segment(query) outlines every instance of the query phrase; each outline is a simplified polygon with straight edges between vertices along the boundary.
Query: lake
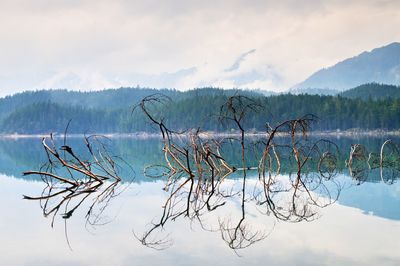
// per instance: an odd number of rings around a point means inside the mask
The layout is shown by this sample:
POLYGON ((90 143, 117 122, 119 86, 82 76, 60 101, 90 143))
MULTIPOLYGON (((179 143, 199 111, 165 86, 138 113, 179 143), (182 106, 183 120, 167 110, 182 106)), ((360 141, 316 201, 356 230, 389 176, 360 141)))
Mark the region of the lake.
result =
MULTIPOLYGON (((303 189, 293 192, 292 185, 296 178, 296 161, 292 158, 282 159, 279 174, 274 171, 265 175, 274 177, 270 190, 266 191, 257 170, 262 144, 246 146, 246 168, 242 169, 240 144, 232 141, 221 148, 221 156, 237 170, 227 175, 217 174, 218 180, 210 182, 207 173, 193 170, 196 176, 189 180, 182 171, 171 181, 171 170, 166 168, 162 139, 157 138, 149 139, 115 138, 103 141, 107 146, 107 152, 119 157, 110 156, 121 163, 116 168, 122 180, 115 182, 110 179, 93 189, 70 189, 68 184, 62 182, 54 184, 47 179, 35 174, 23 176, 23 172, 34 170, 49 170, 40 167, 48 160, 40 139, 0 139, 0 231, 0 265, 261 265, 400 265, 400 199, 399 170, 395 167, 357 168, 353 162, 353 171, 346 165, 352 145, 361 144, 373 156, 378 156, 386 137, 330 138, 329 141, 336 143, 338 151, 335 170, 326 170, 330 175, 322 175, 312 163, 302 174, 300 181, 305 183, 303 189), (46 200, 34 199, 64 190, 66 194, 61 194, 46 200), (201 175, 203 180, 192 181, 201 175), (64 202, 64 195, 72 195, 64 202)), ((82 158, 91 158, 82 138, 70 138, 66 144, 74 149, 74 154, 82 158)), ((218 156, 202 157, 203 168, 209 158, 218 161, 218 156)), ((59 175, 69 178, 67 172, 61 169, 59 175)), ((64 144, 62 139, 56 139, 57 147, 64 144)), ((388 158, 399 160, 396 154, 391 154, 388 158)), ((400 138, 390 138, 396 143, 400 143, 400 138)), ((333 159, 325 164, 329 169, 333 159)), ((289 141, 283 138, 282 143, 289 141)))

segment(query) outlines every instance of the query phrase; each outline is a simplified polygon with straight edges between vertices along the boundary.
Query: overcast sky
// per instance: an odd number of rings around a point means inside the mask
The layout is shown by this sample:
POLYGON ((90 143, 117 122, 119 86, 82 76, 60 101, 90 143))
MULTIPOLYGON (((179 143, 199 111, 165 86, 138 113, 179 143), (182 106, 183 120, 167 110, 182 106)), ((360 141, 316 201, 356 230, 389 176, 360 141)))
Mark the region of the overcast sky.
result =
POLYGON ((400 1, 380 0, 331 0, 327 1, 305 0, 272 1, 264 0, 203 0, 199 1, 181 0, 109 0, 34 0, 30 1, 0 0, 0 96, 24 90, 47 88, 62 88, 88 90, 126 86, 170 87, 181 89, 207 86, 253 88, 282 91, 298 83, 320 68, 329 66, 348 57, 400 40, 400 1))

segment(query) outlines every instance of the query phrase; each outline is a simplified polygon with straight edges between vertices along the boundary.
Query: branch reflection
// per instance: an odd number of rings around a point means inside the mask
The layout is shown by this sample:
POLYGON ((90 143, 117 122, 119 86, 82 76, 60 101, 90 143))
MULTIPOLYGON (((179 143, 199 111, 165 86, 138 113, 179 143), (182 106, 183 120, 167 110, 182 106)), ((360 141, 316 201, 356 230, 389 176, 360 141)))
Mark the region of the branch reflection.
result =
MULTIPOLYGON (((273 127, 267 123, 265 134, 258 138, 248 137, 245 130, 246 119, 250 113, 258 111, 261 107, 256 101, 250 98, 236 95, 229 97, 218 115, 220 122, 229 123, 240 133, 216 137, 198 128, 181 132, 169 129, 161 113, 157 113, 157 104, 169 104, 171 99, 159 94, 154 94, 143 99, 134 109, 140 109, 159 130, 162 137, 162 147, 163 161, 144 167, 144 176, 153 179, 162 179, 165 196, 160 215, 148 224, 144 232, 134 231, 134 236, 145 246, 159 250, 170 247, 173 242, 167 230, 168 224, 180 219, 199 226, 204 230, 218 233, 227 246, 237 252, 267 238, 278 221, 295 223, 312 221, 320 217, 321 209, 331 205, 337 201, 344 187, 342 170, 348 168, 350 177, 359 185, 366 181, 370 173, 378 171, 382 182, 391 185, 399 178, 400 164, 399 146, 390 140, 385 141, 378 152, 368 152, 365 146, 355 143, 351 147, 348 159, 344 160, 338 146, 330 140, 310 138, 310 127, 318 119, 311 115, 283 122, 273 127)), ((91 202, 86 213, 86 224, 93 226, 105 224, 104 213, 109 203, 127 187, 122 183, 121 169, 129 167, 122 158, 112 155, 100 136, 84 137, 87 159, 81 159, 84 154, 77 154, 66 142, 58 149, 52 136, 42 142, 48 161, 39 171, 30 171, 23 174, 40 176, 45 184, 42 194, 36 197, 24 196, 25 200, 39 200, 45 217, 52 215, 52 227, 57 213, 63 210, 61 215, 66 221, 90 198, 91 202)))
POLYGON ((58 148, 52 135, 48 138, 43 138, 42 145, 47 156, 47 162, 41 167, 39 171, 29 171, 22 173, 26 176, 34 175, 39 176, 45 185, 40 196, 28 196, 24 195, 24 199, 39 201, 44 217, 51 217, 51 225, 53 228, 56 215, 60 212, 61 216, 65 222, 65 228, 68 244, 69 244, 66 225, 66 221, 71 218, 77 209, 82 206, 85 201, 92 202, 87 207, 85 218, 86 220, 86 226, 92 227, 106 224, 110 221, 105 217, 104 213, 111 201, 121 193, 127 186, 121 184, 121 178, 119 173, 121 169, 121 163, 125 163, 124 168, 129 167, 122 159, 113 155, 108 151, 106 143, 103 141, 103 137, 94 135, 84 138, 84 144, 86 148, 86 153, 90 159, 83 160, 80 155, 76 154, 72 147, 68 146, 64 137, 64 144, 58 148))

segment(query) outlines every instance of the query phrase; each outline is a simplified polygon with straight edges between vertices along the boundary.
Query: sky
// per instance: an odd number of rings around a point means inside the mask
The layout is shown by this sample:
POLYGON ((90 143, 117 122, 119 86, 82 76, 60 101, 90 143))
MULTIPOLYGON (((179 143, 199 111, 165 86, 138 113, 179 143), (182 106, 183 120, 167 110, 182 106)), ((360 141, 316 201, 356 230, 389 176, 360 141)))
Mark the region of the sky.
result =
POLYGON ((249 88, 276 91, 283 91, 300 82, 319 69, 330 66, 347 58, 400 40, 400 0, 332 0, 328 1, 306 0, 204 0, 200 1, 182 0, 58 0, 0 0, 0 97, 26 90, 61 88, 77 90, 95 90, 107 88, 136 87, 174 88, 182 90, 208 86, 228 88, 249 88))

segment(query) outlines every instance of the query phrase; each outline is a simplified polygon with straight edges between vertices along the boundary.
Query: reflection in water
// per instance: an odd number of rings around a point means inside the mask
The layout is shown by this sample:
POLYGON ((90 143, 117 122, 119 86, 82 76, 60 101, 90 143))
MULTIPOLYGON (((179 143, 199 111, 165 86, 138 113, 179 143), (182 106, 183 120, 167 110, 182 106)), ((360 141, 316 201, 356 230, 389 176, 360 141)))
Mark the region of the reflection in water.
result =
POLYGON ((160 221, 150 224, 150 229, 141 236, 136 236, 144 245, 158 249, 165 249, 170 243, 169 239, 158 236, 168 221, 173 221, 182 216, 201 224, 203 228, 207 228, 204 217, 208 213, 224 207, 231 198, 236 196, 240 198, 241 215, 236 218, 218 217, 218 230, 222 238, 230 248, 236 251, 247 247, 265 238, 267 234, 258 230, 252 230, 253 226, 246 221, 247 214, 246 209, 249 204, 257 205, 262 213, 272 215, 279 220, 296 222, 313 220, 317 213, 317 209, 325 207, 335 202, 339 194, 340 186, 334 181, 335 173, 337 152, 332 152, 332 146, 337 149, 336 145, 329 141, 320 140, 314 143, 310 142, 307 136, 310 123, 314 120, 314 116, 308 116, 298 119, 285 121, 274 128, 270 127, 265 141, 257 142, 262 151, 262 156, 257 167, 248 166, 246 158, 246 150, 249 146, 246 142, 243 124, 244 119, 249 112, 255 111, 259 108, 258 104, 251 99, 241 96, 229 97, 226 103, 221 106, 219 117, 221 121, 233 123, 240 132, 240 137, 230 141, 237 141, 240 148, 241 160, 241 168, 232 167, 229 163, 221 154, 221 144, 224 140, 217 141, 211 138, 201 137, 199 129, 191 132, 186 140, 178 142, 172 137, 179 134, 169 129, 164 122, 164 118, 153 115, 150 110, 153 105, 159 103, 165 104, 168 100, 163 95, 152 95, 144 99, 138 105, 149 119, 153 123, 159 128, 163 139, 163 149, 168 171, 166 189, 170 194, 163 207, 163 211, 160 221), (288 151, 289 160, 293 161, 296 169, 294 174, 284 180, 280 174, 281 159, 279 154, 281 149, 288 151), (248 194, 247 177, 247 171, 254 168, 259 170, 259 182, 253 189, 253 194, 248 194), (224 180, 227 176, 237 171, 241 171, 240 187, 226 187, 224 180), (275 137, 281 133, 286 134, 291 138, 289 143, 281 145, 275 141, 275 137), (314 163, 318 163, 319 174, 302 174, 314 163), (337 186, 326 185, 325 182, 333 183, 337 186), (322 169, 326 169, 325 173, 321 175, 322 169), (278 169, 273 169, 276 164, 278 169))
POLYGON ((369 174, 372 172, 376 172, 375 169, 379 169, 379 179, 383 182, 390 185, 394 183, 397 178, 399 178, 400 164, 400 155, 398 146, 391 140, 387 140, 381 145, 380 153, 368 152, 366 146, 359 144, 352 145, 349 157, 346 161, 349 171, 351 177, 358 181, 358 185, 362 183, 369 179, 369 174))
POLYGON ((49 139, 43 138, 42 143, 48 161, 41 167, 39 171, 32 171, 24 172, 25 176, 33 175, 40 176, 45 186, 40 196, 24 196, 24 199, 31 200, 38 200, 43 211, 45 217, 52 215, 51 227, 54 225, 54 219, 61 209, 62 212, 61 217, 67 221, 82 204, 84 201, 91 200, 91 203, 86 214, 86 224, 91 226, 102 225, 106 223, 102 215, 111 200, 122 192, 121 186, 119 184, 121 180, 119 173, 120 167, 116 160, 121 160, 109 152, 106 145, 99 136, 84 137, 84 142, 91 159, 82 160, 66 142, 66 138, 64 138, 64 144, 58 149, 52 136, 51 135, 49 139))
MULTIPOLYGON (((164 190, 169 194, 163 206, 161 217, 150 223, 148 229, 141 233, 135 228, 135 235, 143 245, 156 249, 164 249, 172 245, 172 237, 165 231, 167 224, 181 218, 200 225, 205 230, 219 233, 228 246, 234 250, 243 249, 267 237, 274 227, 274 221, 263 227, 251 224, 248 214, 254 210, 271 219, 292 222, 311 221, 319 217, 319 209, 328 206, 337 200, 343 186, 337 177, 338 147, 330 141, 313 141, 295 133, 291 142, 284 145, 277 139, 263 142, 257 141, 248 143, 246 147, 260 147, 260 143, 271 143, 260 152, 261 158, 257 167, 235 168, 222 156, 224 145, 236 145, 233 139, 212 139, 195 133, 188 137, 175 142, 172 137, 166 143, 169 149, 164 149, 165 163, 145 166, 145 174, 152 179, 161 178, 165 180, 164 190), (297 171, 287 174, 280 174, 282 160, 298 167, 297 171), (243 172, 248 171, 252 174, 257 170, 259 178, 246 181, 243 177, 243 172), (232 215, 232 207, 236 205, 240 206, 240 214, 232 215)), ((55 141, 51 138, 42 142, 48 162, 38 171, 25 172, 26 175, 37 175, 41 177, 45 185, 41 195, 36 197, 24 196, 30 200, 39 200, 45 216, 52 215, 53 220, 61 209, 65 222, 84 201, 90 201, 86 217, 86 225, 99 225, 105 223, 102 214, 111 200, 122 192, 126 185, 122 187, 120 173, 122 168, 117 162, 124 162, 111 154, 104 143, 91 137, 84 139, 90 159, 81 159, 70 146, 64 145, 57 149, 55 141)), ((378 172, 383 180, 393 180, 385 183, 392 184, 398 177, 399 156, 386 143, 381 156, 372 163, 367 154, 366 149, 357 144, 352 147, 347 164, 351 175, 359 185, 366 179, 354 174, 357 168, 361 172, 369 174, 378 172), (390 177, 384 175, 390 172, 390 177)), ((262 149, 252 149, 256 153, 262 149)))
MULTIPOLYGON (((258 166, 242 168, 233 166, 222 156, 224 144, 236 145, 232 139, 214 139, 201 137, 196 131, 190 137, 175 142, 172 137, 164 144, 169 146, 164 149, 165 165, 156 164, 145 167, 145 174, 150 178, 161 178, 166 180, 164 190, 169 193, 162 210, 161 217, 152 222, 147 230, 141 234, 136 228, 135 235, 143 245, 156 249, 165 249, 173 243, 171 237, 165 230, 167 224, 181 218, 200 225, 204 230, 218 232, 229 247, 236 251, 247 247, 267 237, 274 227, 274 221, 266 227, 251 224, 251 219, 248 219, 249 209, 276 220, 292 222, 311 221, 319 217, 319 209, 328 206, 337 200, 343 186, 337 177, 338 147, 330 141, 312 141, 302 135, 294 134, 291 142, 284 144, 272 139, 262 142, 249 142, 246 147, 264 146, 258 166), (297 167, 297 171, 287 174, 280 174, 283 158, 297 167), (254 168, 258 171, 259 179, 250 181, 243 178, 243 173, 254 168), (232 215, 232 208, 235 204, 239 204, 240 214, 232 215)), ((36 197, 24 196, 30 200, 39 200, 45 216, 52 215, 53 221, 59 211, 63 211, 61 217, 67 220, 84 201, 90 201, 86 216, 86 225, 100 225, 106 222, 102 215, 110 201, 121 193, 126 185, 121 188, 120 166, 116 163, 123 160, 110 154, 104 143, 96 139, 84 138, 90 159, 81 159, 70 146, 64 145, 58 150, 53 139, 49 139, 50 144, 43 140, 48 162, 38 171, 31 171, 24 174, 40 176, 45 184, 42 194, 36 197)), ((362 180, 359 175, 355 175, 355 165, 366 174, 378 169, 383 180, 389 180, 384 173, 391 173, 391 185, 397 177, 399 156, 386 146, 382 150, 382 165, 380 157, 372 164, 364 149, 355 144, 351 150, 347 163, 351 176, 360 184, 362 180), (362 164, 366 169, 360 168, 362 164)))
MULTIPOLYGON (((246 97, 231 97, 226 104, 221 107, 220 119, 231 122, 236 126, 240 133, 238 138, 213 138, 197 130, 182 134, 169 129, 164 123, 164 119, 153 116, 149 109, 150 104, 168 101, 160 96, 151 96, 144 99, 138 106, 160 130, 162 137, 163 164, 158 161, 145 167, 144 174, 151 179, 162 178, 165 182, 164 189, 167 195, 159 218, 153 220, 144 231, 134 228, 134 235, 143 245, 155 249, 164 249, 172 246, 172 239, 166 231, 167 225, 179 219, 200 225, 202 229, 218 233, 229 248, 237 252, 266 238, 272 231, 277 221, 296 223, 313 221, 319 217, 320 210, 336 202, 344 186, 338 176, 341 165, 341 153, 339 147, 331 140, 309 138, 308 130, 315 117, 309 116, 298 119, 286 121, 273 128, 269 126, 264 139, 247 139, 242 124, 247 113, 257 109, 257 105, 246 97), (252 215, 269 217, 270 225, 252 223, 252 215), (226 154, 226 149, 230 146, 240 158, 233 163, 226 154), (259 175, 256 180, 247 178, 251 170, 259 175), (238 206, 239 213, 234 212, 234 205, 238 206), (250 152, 256 160, 247 158, 250 152)), ((84 160, 67 145, 66 138, 59 154, 52 137, 50 146, 43 140, 43 146, 46 152, 48 163, 38 171, 25 172, 25 175, 36 175, 41 177, 46 186, 40 197, 24 197, 30 200, 40 200, 45 216, 52 214, 54 218, 62 206, 65 210, 61 217, 68 219, 85 200, 92 198, 93 202, 90 206, 86 218, 89 225, 101 224, 101 216, 107 205, 118 193, 121 180, 120 167, 115 161, 124 161, 110 154, 104 143, 93 137, 85 137, 85 144, 90 160, 84 160), (92 138, 98 141, 96 147, 90 142, 92 138), (99 212, 93 211, 97 205, 99 212)), ((379 153, 368 153, 366 147, 360 144, 352 144, 349 157, 345 162, 351 176, 359 185, 366 181, 370 172, 379 169, 380 177, 386 184, 393 184, 398 177, 400 166, 400 157, 396 143, 386 140, 382 145, 379 153)))

